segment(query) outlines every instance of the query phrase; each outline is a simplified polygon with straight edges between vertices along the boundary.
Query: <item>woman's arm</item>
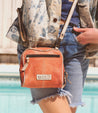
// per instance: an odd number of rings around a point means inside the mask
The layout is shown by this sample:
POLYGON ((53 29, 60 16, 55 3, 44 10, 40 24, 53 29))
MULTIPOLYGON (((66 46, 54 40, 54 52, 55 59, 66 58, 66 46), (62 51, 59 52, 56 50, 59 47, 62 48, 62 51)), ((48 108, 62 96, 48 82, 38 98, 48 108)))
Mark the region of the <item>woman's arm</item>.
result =
POLYGON ((90 43, 94 44, 98 44, 98 29, 94 28, 78 28, 74 27, 73 29, 75 30, 73 31, 80 32, 82 33, 76 37, 79 42, 80 43, 84 45, 90 43))

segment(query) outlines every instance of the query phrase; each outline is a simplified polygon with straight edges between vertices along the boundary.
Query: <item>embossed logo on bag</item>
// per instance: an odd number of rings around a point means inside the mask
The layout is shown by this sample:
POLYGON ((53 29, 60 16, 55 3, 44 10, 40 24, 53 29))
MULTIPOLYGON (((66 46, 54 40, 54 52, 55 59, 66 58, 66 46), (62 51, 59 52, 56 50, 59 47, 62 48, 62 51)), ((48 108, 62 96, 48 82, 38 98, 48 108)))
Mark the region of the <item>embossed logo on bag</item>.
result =
POLYGON ((37 74, 37 80, 51 80, 52 79, 52 75, 50 74, 37 74))

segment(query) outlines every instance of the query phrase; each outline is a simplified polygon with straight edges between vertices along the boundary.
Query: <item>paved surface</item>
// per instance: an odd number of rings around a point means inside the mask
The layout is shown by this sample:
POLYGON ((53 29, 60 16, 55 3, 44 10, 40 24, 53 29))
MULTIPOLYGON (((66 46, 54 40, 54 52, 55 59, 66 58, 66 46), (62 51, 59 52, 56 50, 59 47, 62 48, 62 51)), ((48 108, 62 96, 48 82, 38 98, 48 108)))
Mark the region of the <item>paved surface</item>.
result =
MULTIPOLYGON (((19 73, 19 65, 17 64, 0 64, 0 73, 19 73)), ((98 76, 98 67, 89 67, 88 71, 88 75, 94 75, 98 76)))

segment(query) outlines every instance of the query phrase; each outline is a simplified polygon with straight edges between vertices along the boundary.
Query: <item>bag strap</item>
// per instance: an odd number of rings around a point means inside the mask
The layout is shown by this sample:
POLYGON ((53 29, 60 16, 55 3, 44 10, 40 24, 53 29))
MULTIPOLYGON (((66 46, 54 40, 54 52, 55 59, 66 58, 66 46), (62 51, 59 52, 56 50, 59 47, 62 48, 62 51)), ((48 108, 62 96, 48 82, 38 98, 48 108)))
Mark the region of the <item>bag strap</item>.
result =
POLYGON ((74 1, 71 8, 67 18, 64 26, 59 38, 62 40, 64 36, 65 33, 70 21, 73 14, 75 8, 78 1, 79 0, 74 0, 74 1))
POLYGON ((57 41, 56 46, 57 48, 59 46, 60 42, 63 38, 69 24, 72 16, 75 8, 78 1, 79 0, 74 0, 73 4, 72 5, 69 13, 63 28, 61 33, 57 41))
POLYGON ((23 42, 26 42, 27 41, 27 37, 25 27, 22 20, 23 7, 23 0, 22 1, 22 6, 19 8, 17 8, 18 17, 18 21, 19 27, 20 36, 23 42))

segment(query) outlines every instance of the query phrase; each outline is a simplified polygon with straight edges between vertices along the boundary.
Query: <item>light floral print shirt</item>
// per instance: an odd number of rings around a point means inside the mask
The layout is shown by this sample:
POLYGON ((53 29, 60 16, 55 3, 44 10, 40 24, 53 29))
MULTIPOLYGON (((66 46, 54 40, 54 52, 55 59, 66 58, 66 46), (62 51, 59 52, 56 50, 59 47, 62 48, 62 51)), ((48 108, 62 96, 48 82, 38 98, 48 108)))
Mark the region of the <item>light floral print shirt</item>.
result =
MULTIPOLYGON (((23 12, 22 18, 23 22, 24 25, 27 33, 27 38, 29 39, 30 37, 33 41, 35 44, 35 42, 40 45, 41 43, 42 45, 43 46, 54 45, 57 39, 59 30, 61 16, 61 12, 62 0, 23 0, 22 8, 23 12)), ((80 17, 81 27, 94 27, 93 21, 95 17, 97 2, 97 0, 79 0, 77 5, 79 6, 79 13, 80 17)), ((17 42, 22 44, 23 46, 27 46, 27 44, 23 42, 22 41, 20 37, 18 21, 17 17, 16 19, 10 28, 7 34, 7 37, 17 42)))

